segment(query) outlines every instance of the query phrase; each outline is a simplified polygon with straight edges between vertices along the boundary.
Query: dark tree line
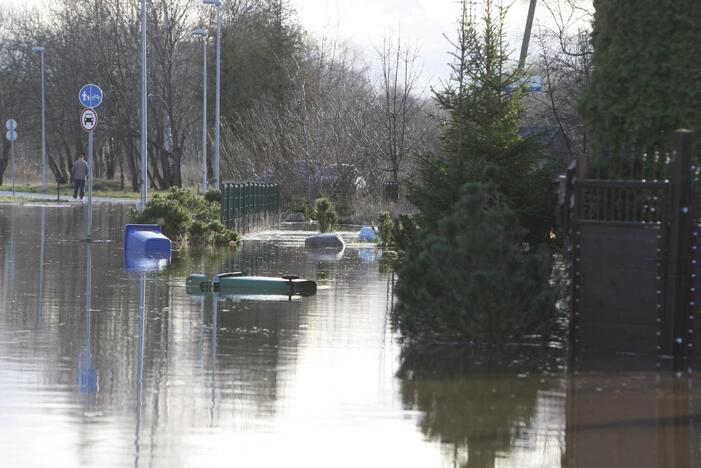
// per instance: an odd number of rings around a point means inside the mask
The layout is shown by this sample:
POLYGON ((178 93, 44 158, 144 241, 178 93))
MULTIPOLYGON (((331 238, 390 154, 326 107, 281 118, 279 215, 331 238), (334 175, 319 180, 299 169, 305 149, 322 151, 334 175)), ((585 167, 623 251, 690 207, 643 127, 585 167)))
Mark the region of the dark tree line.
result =
MULTIPOLYGON (((222 112, 222 179, 273 179, 286 181, 286 195, 312 198, 325 191, 332 195, 349 196, 361 189, 378 192, 384 180, 404 181, 411 177, 411 155, 422 151, 433 142, 435 124, 422 109, 427 102, 416 87, 417 74, 413 56, 405 53, 401 41, 388 43, 378 52, 385 66, 383 79, 374 80, 357 52, 335 39, 311 37, 300 25, 286 0, 236 0, 222 4, 221 108, 222 112)), ((47 154, 51 171, 58 178, 68 178, 71 165, 77 154, 85 150, 87 139, 79 124, 78 89, 87 82, 101 85, 106 98, 98 109, 99 125, 95 133, 95 176, 118 181, 121 187, 137 191, 140 178, 140 4, 139 0, 58 0, 44 4, 40 10, 2 12, 0 18, 0 118, 17 118, 21 128, 19 149, 26 160, 39 162, 39 60, 32 47, 45 46, 46 82, 47 154)), ((210 30, 208 66, 208 130, 210 175, 214 132, 215 11, 194 0, 150 0, 148 4, 148 180, 153 189, 197 184, 201 153, 202 44, 190 34, 198 26, 210 30)), ((0 160, 0 181, 8 163, 8 143, 4 138, 0 160)))

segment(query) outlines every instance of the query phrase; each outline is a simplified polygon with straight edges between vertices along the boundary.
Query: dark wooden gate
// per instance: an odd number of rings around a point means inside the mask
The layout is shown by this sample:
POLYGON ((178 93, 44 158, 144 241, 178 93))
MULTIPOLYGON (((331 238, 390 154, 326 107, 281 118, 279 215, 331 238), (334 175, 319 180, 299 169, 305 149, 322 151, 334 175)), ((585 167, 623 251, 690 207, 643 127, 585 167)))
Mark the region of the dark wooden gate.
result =
POLYGON ((571 338, 575 352, 584 349, 612 352, 666 355, 695 355, 696 296, 701 284, 695 273, 698 231, 692 199, 691 131, 679 131, 677 151, 672 156, 670 180, 617 180, 568 178, 571 182, 566 206, 572 208, 569 215, 571 288, 571 338))
POLYGON ((658 320, 663 299, 661 279, 664 266, 663 246, 666 235, 663 220, 667 214, 668 184, 630 181, 583 180, 575 183, 576 217, 574 239, 575 245, 574 282, 574 342, 579 347, 615 352, 656 353, 658 344, 658 320))

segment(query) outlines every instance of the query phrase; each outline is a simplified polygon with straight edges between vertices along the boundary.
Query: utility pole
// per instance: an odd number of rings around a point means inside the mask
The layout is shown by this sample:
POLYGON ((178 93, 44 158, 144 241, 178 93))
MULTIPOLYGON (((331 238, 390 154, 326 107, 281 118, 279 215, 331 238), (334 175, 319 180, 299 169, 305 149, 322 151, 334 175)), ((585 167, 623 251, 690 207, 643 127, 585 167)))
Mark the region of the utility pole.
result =
POLYGON ((530 4, 526 24, 518 67, 522 70, 525 68, 528 52, 529 44, 534 18, 537 0, 530 0, 530 4))

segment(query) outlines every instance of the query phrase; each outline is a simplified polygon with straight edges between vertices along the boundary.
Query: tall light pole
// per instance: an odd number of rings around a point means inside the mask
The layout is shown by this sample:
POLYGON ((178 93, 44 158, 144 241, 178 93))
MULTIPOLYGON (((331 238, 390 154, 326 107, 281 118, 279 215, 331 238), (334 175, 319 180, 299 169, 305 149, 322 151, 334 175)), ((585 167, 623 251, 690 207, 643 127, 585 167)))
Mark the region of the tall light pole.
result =
POLYGON ((221 125, 220 120, 220 76, 221 54, 221 0, 203 0, 203 4, 208 5, 214 5, 216 9, 216 78, 215 85, 216 89, 215 94, 215 147, 214 180, 214 186, 215 190, 220 190, 220 129, 221 125))
POLYGON ((44 55, 44 47, 32 47, 32 51, 40 54, 41 96, 41 168, 42 188, 42 192, 46 192, 47 188, 46 165, 47 167, 46 152, 45 121, 45 78, 44 55))
POLYGON ((203 40, 203 97, 202 120, 202 174, 201 189, 202 193, 207 193, 207 53, 208 31, 203 28, 198 28, 191 33, 195 36, 200 36, 203 40))
POLYGON ((147 44, 146 21, 146 0, 141 0, 141 195, 139 211, 144 211, 147 199, 147 184, 148 180, 147 167, 147 62, 147 44))

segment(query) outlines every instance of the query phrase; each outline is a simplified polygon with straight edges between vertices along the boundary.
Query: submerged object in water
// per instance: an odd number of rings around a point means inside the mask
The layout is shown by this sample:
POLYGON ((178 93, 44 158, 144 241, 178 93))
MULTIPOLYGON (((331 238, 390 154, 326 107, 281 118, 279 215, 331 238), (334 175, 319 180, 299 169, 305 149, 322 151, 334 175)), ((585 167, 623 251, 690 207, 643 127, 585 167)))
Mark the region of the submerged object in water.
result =
POLYGON ((375 228, 371 226, 365 226, 361 228, 359 235, 359 240, 362 242, 375 242, 377 239, 377 234, 375 228))
POLYGON ((303 223, 307 220, 306 219, 304 214, 300 212, 292 212, 294 213, 289 213, 285 218, 284 222, 289 223, 303 223))
POLYGON ((345 244, 342 238, 336 233, 322 233, 313 235, 305 239, 305 247, 309 249, 325 249, 342 250, 345 248, 345 244))
POLYGON ((295 296, 311 296, 316 294, 316 282, 300 278, 294 275, 287 275, 280 277, 249 276, 241 272, 217 274, 210 283, 208 276, 201 274, 192 274, 187 277, 186 286, 188 294, 198 294, 204 292, 217 292, 223 295, 277 295, 290 297, 295 296))
POLYGON ((157 272, 163 270, 168 264, 171 257, 172 245, 171 241, 161 233, 161 227, 157 225, 135 224, 129 224, 125 226, 124 235, 124 256, 125 270, 128 272, 157 272))
POLYGON ((170 259, 172 248, 171 240, 161 233, 161 226, 157 225, 143 224, 127 224, 124 230, 124 246, 125 254, 132 256, 142 256, 148 258, 170 259))

